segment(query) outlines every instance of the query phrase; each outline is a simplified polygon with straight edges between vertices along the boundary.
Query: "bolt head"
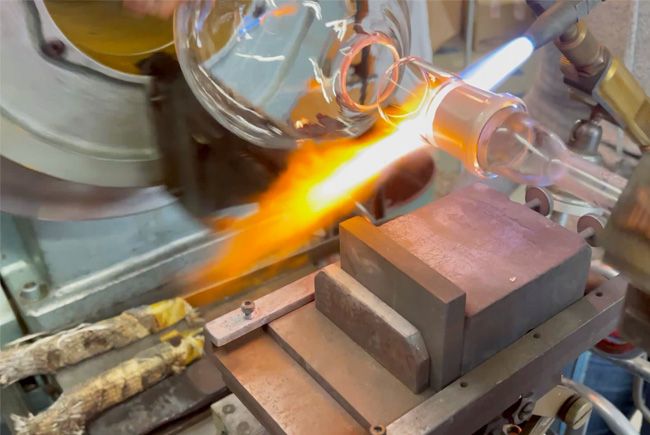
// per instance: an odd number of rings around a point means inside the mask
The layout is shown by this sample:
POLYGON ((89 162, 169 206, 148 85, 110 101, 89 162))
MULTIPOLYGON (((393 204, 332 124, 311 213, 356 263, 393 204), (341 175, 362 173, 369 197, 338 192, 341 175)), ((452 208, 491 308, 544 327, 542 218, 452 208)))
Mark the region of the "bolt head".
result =
POLYGON ((519 424, 529 419, 532 415, 533 411, 535 407, 535 403, 528 397, 525 395, 518 411, 516 415, 516 419, 515 423, 519 424))
POLYGON ((240 307, 244 316, 247 319, 251 319, 255 309, 255 304, 253 301, 247 300, 243 302, 242 303, 240 307))
POLYGON ((63 56, 66 50, 66 46, 64 42, 58 39, 53 39, 43 43, 42 47, 42 51, 47 55, 51 57, 56 58, 63 56))

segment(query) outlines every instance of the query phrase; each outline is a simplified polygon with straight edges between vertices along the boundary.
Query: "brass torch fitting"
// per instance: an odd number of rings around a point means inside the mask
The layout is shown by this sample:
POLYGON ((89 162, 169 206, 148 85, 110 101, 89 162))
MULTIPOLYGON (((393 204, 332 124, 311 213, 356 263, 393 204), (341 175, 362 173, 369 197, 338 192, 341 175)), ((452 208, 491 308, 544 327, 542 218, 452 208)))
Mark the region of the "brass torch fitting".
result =
POLYGON ((597 100, 614 118, 638 144, 644 152, 650 151, 650 98, 645 93, 643 88, 621 61, 617 58, 613 58, 598 84, 594 94, 597 100))
POLYGON ((596 100, 641 147, 645 151, 650 150, 650 99, 645 93, 643 88, 620 60, 610 54, 606 47, 599 43, 589 30, 584 22, 579 21, 564 32, 554 43, 573 67, 578 75, 576 84, 585 91, 589 92, 596 100))
POLYGON ((579 21, 570 27, 556 40, 556 45, 565 57, 576 69, 580 75, 595 76, 602 72, 605 68, 609 59, 609 54, 605 47, 601 45, 590 31, 583 21, 579 21))

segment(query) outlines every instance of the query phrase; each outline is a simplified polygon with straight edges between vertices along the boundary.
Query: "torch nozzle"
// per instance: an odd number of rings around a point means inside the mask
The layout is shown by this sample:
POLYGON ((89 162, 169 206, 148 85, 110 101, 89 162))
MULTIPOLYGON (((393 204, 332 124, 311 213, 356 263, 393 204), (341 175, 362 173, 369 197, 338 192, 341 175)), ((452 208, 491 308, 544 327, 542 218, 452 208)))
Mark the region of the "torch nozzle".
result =
POLYGON ((590 11, 604 0, 560 0, 553 2, 546 0, 527 0, 528 5, 538 17, 532 24, 526 32, 524 36, 531 40, 536 49, 543 46, 559 37, 582 18, 590 13, 590 11))

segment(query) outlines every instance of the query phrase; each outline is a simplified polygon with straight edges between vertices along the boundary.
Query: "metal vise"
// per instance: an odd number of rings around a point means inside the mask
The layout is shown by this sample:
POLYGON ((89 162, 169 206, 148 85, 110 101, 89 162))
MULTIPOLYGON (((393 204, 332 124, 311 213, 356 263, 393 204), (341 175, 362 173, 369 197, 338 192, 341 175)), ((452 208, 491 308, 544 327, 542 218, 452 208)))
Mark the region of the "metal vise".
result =
POLYGON ((206 331, 214 346, 210 351, 228 386, 271 433, 369 433, 432 433, 472 433, 514 404, 543 396, 557 383, 562 366, 612 330, 622 303, 624 286, 609 284, 596 295, 583 296, 591 254, 582 238, 486 186, 476 184, 377 228, 362 218, 353 218, 340 225, 341 261, 246 305, 207 324, 206 331))

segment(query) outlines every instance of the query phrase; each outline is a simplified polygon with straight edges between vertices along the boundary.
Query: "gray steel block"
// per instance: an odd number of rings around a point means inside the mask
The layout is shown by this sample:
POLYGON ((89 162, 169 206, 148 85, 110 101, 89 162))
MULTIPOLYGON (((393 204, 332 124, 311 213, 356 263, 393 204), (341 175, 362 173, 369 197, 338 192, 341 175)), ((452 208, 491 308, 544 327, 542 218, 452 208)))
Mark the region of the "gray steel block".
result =
POLYGON ((315 286, 316 308, 389 371, 394 376, 416 393, 423 391, 428 385, 430 359, 420 332, 398 313, 340 268, 339 264, 330 264, 315 276, 315 286))
POLYGON ((429 385, 437 391, 458 377, 460 373, 464 319, 465 293, 450 281, 363 218, 355 217, 341 224, 340 229, 341 253, 341 267, 348 273, 417 328, 423 337, 430 359, 429 385))
POLYGON ((617 277, 609 281, 577 302, 545 322, 537 328, 519 339, 514 343, 391 424, 387 428, 387 434, 412 435, 427 434, 431 435, 472 434, 524 394, 532 393, 536 397, 540 397, 558 384, 560 372, 566 365, 607 335, 615 328, 620 318, 626 284, 624 279, 617 277))
MULTIPOLYGON (((592 251, 581 237, 520 204, 512 202, 504 195, 481 184, 474 184, 418 210, 381 226, 381 232, 428 267, 436 271, 452 282, 466 294, 464 337, 462 372, 468 371, 577 300, 583 295, 592 251)), ((402 289, 396 289, 393 293, 400 294, 402 289)))
MULTIPOLYGON (((268 327, 269 332, 289 355, 293 357, 362 427, 367 428, 374 425, 387 425, 431 396, 431 389, 417 395, 411 391, 316 309, 314 303, 310 303, 270 323, 268 327)), ((334 429, 328 433, 338 433, 334 429)), ((320 412, 317 408, 314 413, 320 412)))
POLYGON ((275 434, 304 434, 327 435, 334 433, 344 435, 367 435, 367 428, 360 426, 329 393, 266 333, 258 329, 226 345, 213 350, 218 369, 222 374, 229 389, 234 393, 265 428, 269 432, 275 434))

